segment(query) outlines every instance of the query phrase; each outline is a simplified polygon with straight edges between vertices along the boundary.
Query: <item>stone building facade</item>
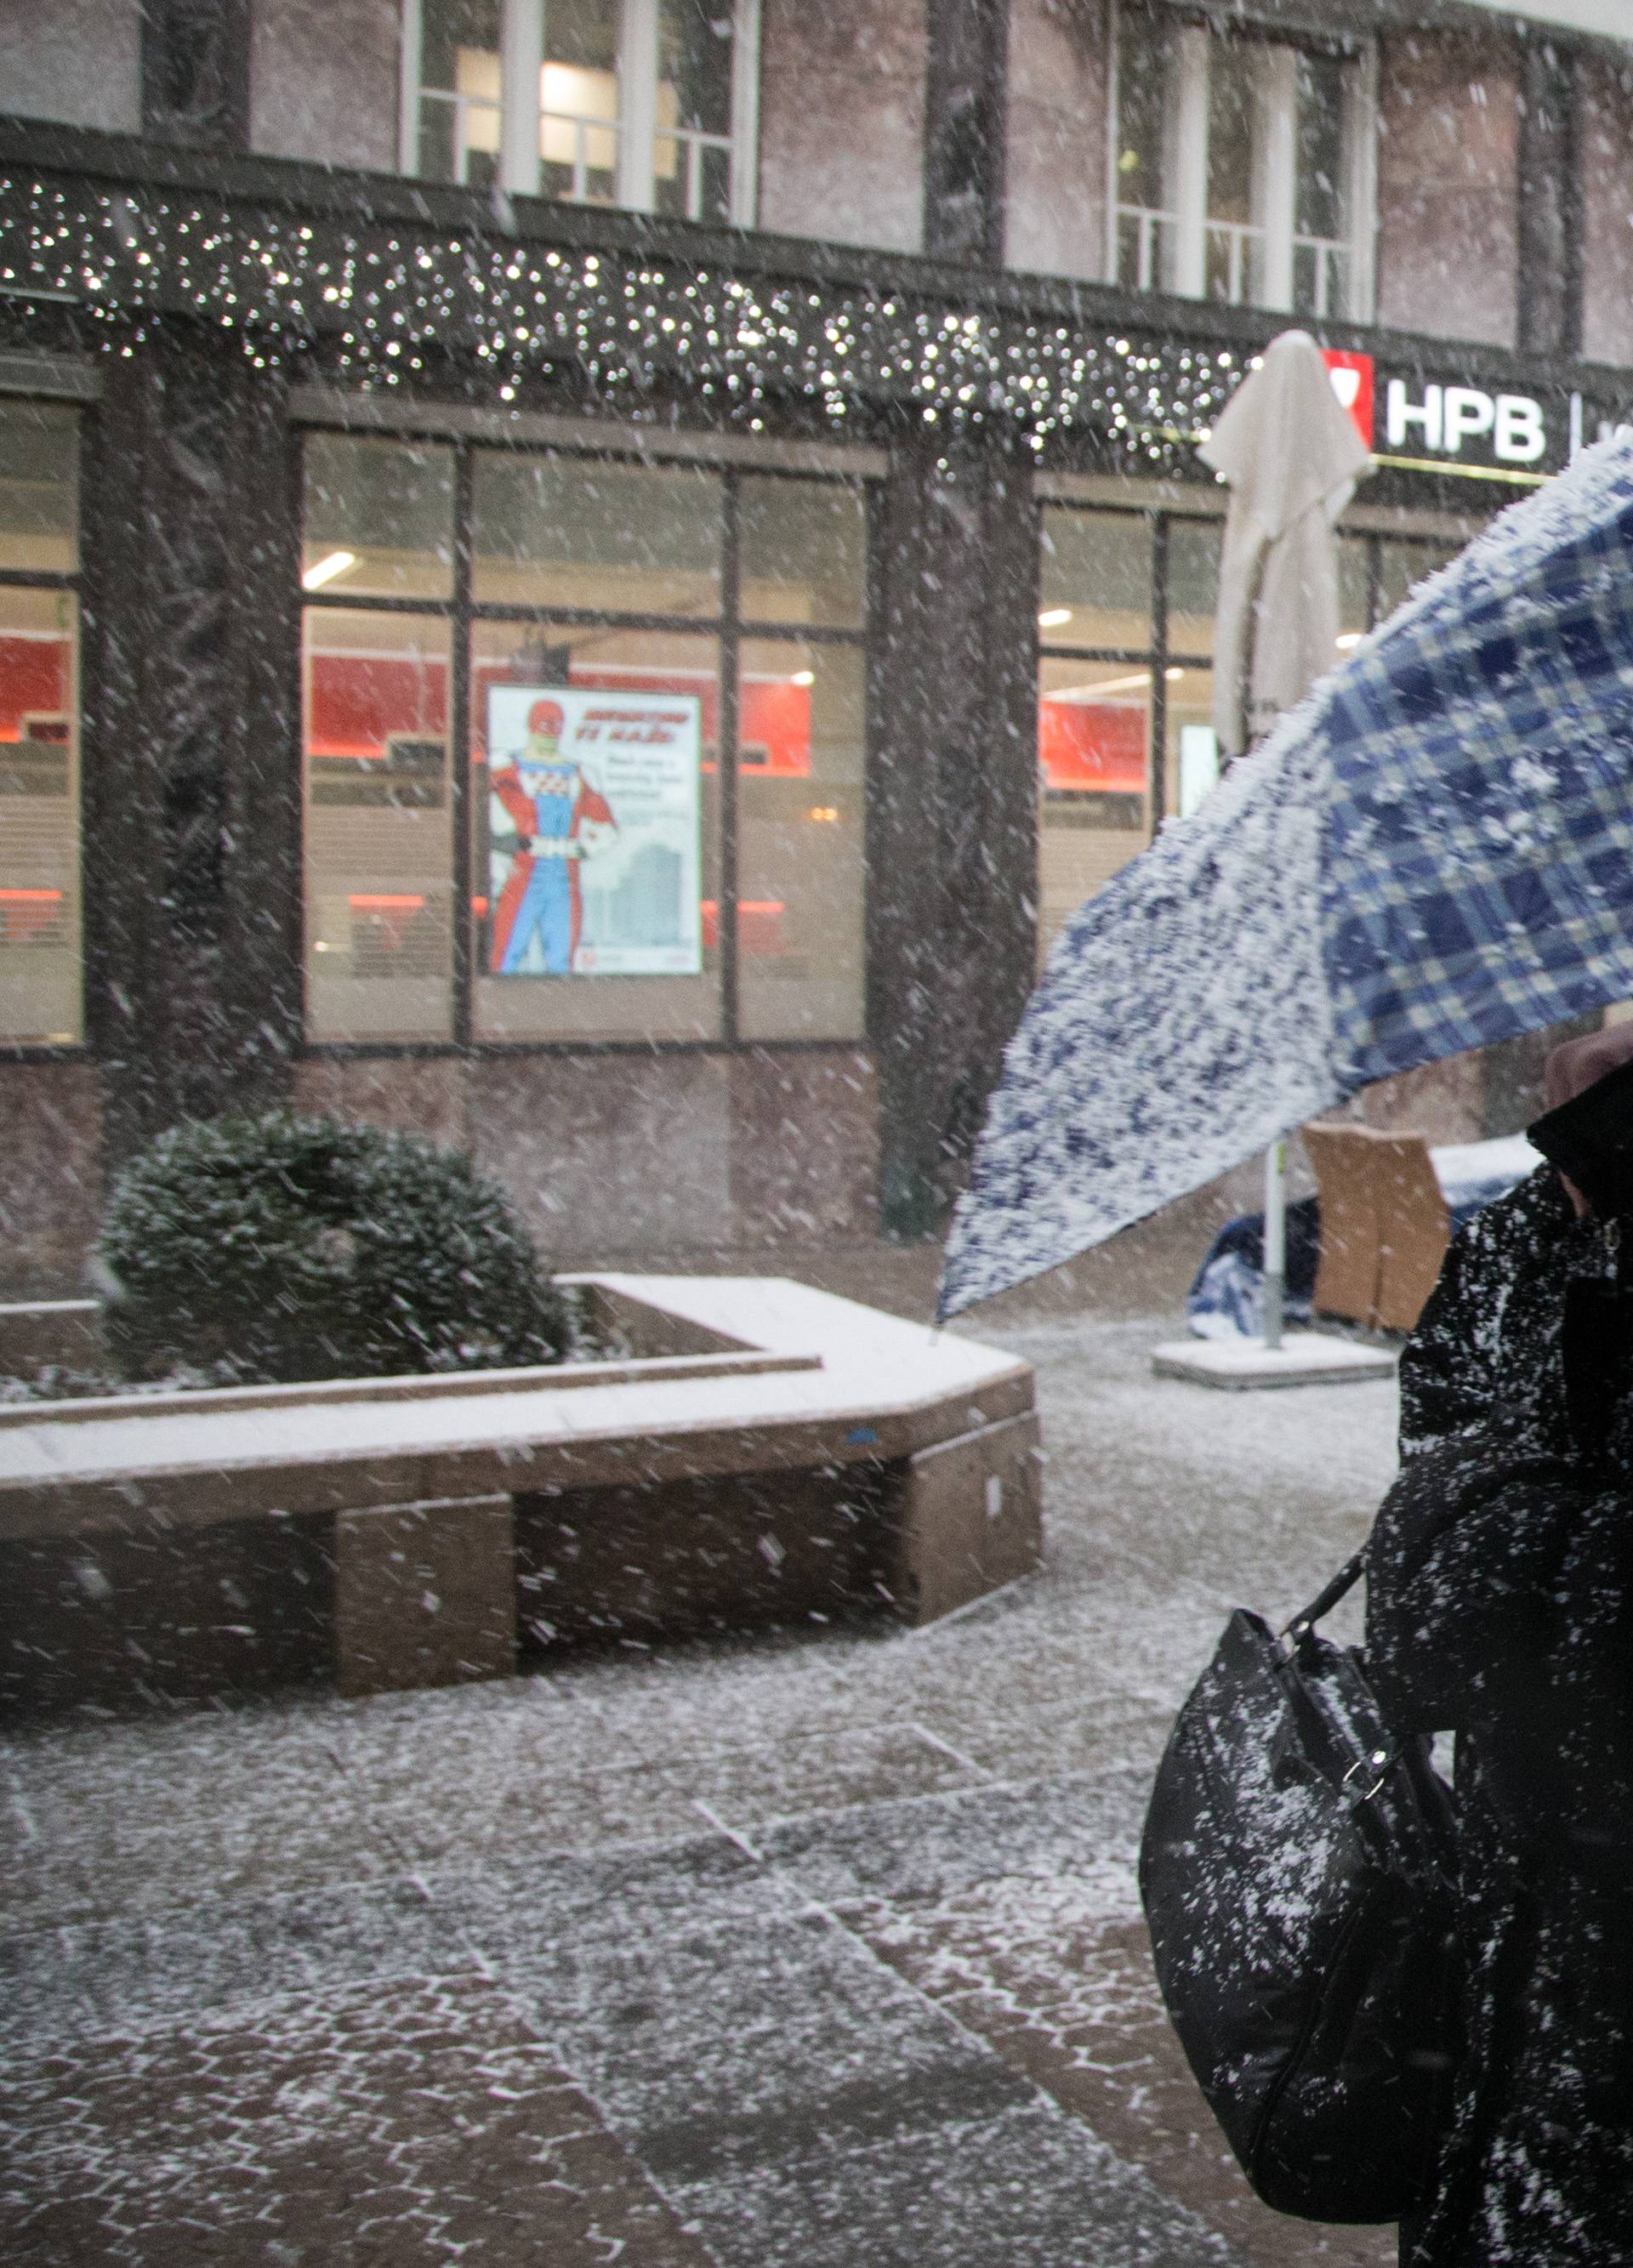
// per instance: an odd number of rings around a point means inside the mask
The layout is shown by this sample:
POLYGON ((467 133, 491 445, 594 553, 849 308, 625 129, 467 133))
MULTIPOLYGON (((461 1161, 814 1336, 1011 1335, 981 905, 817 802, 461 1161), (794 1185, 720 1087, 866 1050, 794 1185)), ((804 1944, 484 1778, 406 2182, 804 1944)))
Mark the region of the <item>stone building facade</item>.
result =
MULTIPOLYGON (((1633 410, 1633 52, 1592 0, 1553 0, 1558 24, 1459 0, 842 0, 821 11, 773 0, 68 0, 50 11, 0 4, 0 1204, 13 1285, 63 1284, 80 1266, 107 1170, 176 1116, 284 1099, 462 1141, 505 1180, 559 1258, 929 1231, 950 1197, 1043 947, 1065 913, 1206 788, 1219 497, 1193 446, 1258 348, 1292 320, 1316 331, 1378 458, 1342 529, 1347 638, 1356 637, 1496 512, 1633 410)), ((1369 1107, 1448 1137, 1506 1130, 1531 1092, 1535 1049, 1519 1046, 1399 1082, 1369 1107)))

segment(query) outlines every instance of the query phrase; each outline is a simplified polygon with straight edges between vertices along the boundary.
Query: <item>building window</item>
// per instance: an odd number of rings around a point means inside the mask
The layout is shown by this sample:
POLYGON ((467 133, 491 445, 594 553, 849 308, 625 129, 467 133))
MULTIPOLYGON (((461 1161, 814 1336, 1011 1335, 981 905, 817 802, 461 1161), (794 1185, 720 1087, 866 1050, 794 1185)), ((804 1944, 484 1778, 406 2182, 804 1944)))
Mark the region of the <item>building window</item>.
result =
POLYGON ((403 169, 423 178, 659 212, 708 223, 753 224, 759 0, 403 0, 403 169))
POLYGON ((1127 6, 1119 11, 1112 91, 1110 272, 1119 284, 1320 317, 1364 320, 1371 318, 1374 211, 1374 50, 1306 46, 1189 23, 1159 11, 1127 6))
MULTIPOLYGON (((1040 961, 1067 917, 1149 843, 1164 815, 1191 814, 1219 777, 1218 748, 1212 725, 1212 661, 1223 519, 1215 517, 1063 503, 1045 504, 1042 518, 1038 727, 1038 936, 1040 961)), ((1389 615, 1417 583, 1457 556, 1460 542, 1345 530, 1337 538, 1341 651, 1389 615)))
POLYGON ((16 400, 0 402, 0 1041, 22 1044, 72 1045, 83 1039, 78 671, 78 418, 70 408, 16 400))
POLYGON ((304 616, 307 1036, 315 1042, 388 1043, 851 1040, 863 1036, 868 497, 858 482, 812 475, 644 462, 607 455, 312 433, 307 440, 304 616))

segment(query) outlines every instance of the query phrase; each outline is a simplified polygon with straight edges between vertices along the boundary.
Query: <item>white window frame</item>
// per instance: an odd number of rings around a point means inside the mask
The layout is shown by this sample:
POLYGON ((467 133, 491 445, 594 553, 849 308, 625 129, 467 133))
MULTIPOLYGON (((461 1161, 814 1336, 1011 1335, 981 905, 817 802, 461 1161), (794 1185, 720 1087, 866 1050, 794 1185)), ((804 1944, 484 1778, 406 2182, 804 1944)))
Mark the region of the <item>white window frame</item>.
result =
POLYGON ((1246 225, 1214 221, 1208 215, 1208 144, 1211 57, 1218 34, 1204 25, 1179 22, 1174 29, 1177 85, 1169 106, 1162 209, 1130 206, 1120 200, 1118 168, 1120 53, 1115 33, 1110 76, 1105 277, 1119 283, 1120 231, 1130 219, 1137 223, 1135 273, 1125 289, 1167 291, 1181 297, 1204 298, 1210 239, 1225 239, 1229 302, 1291 313, 1294 306, 1297 252, 1312 249, 1319 255, 1317 305, 1305 312, 1316 321, 1334 314, 1332 281, 1334 260, 1348 263, 1350 291, 1344 320, 1371 322, 1375 306, 1377 46, 1367 40, 1351 61, 1344 80, 1345 203, 1351 225, 1346 239, 1319 239, 1297 236, 1297 48, 1291 42, 1266 42, 1266 69, 1260 78, 1251 220, 1246 225), (1265 285, 1256 298, 1248 296, 1254 247, 1260 249, 1265 285))
MULTIPOLYGON (((729 135, 719 136, 680 127, 661 129, 676 140, 687 184, 687 212, 701 218, 703 164, 708 149, 726 149, 731 164, 729 219, 736 226, 753 227, 757 217, 757 173, 760 0, 733 0, 733 69, 729 135)), ((658 0, 622 0, 617 69, 622 115, 616 121, 576 122, 615 134, 617 151, 616 204, 634 210, 656 208, 657 72, 658 0)), ((499 183, 508 194, 539 195, 541 102, 529 91, 542 86, 547 0, 501 0, 499 183)), ((422 102, 426 92, 421 74, 425 0, 401 0, 399 119, 399 165, 403 174, 419 175, 422 102)), ((587 201, 582 130, 573 201, 587 201)), ((462 124, 469 99, 448 96, 460 110, 462 124)), ((456 150, 464 138, 456 129, 456 150)))

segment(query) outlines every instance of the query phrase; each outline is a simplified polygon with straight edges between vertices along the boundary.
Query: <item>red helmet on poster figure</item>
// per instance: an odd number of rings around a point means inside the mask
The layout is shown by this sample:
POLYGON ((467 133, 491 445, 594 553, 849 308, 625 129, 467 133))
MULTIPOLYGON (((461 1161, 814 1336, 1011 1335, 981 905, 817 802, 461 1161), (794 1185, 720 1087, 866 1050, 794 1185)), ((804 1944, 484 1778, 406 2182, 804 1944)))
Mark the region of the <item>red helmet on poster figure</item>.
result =
POLYGON ((528 730, 529 737, 546 736, 558 740, 565 728, 565 719, 564 711, 557 702, 550 699, 540 699, 533 704, 528 713, 528 730))

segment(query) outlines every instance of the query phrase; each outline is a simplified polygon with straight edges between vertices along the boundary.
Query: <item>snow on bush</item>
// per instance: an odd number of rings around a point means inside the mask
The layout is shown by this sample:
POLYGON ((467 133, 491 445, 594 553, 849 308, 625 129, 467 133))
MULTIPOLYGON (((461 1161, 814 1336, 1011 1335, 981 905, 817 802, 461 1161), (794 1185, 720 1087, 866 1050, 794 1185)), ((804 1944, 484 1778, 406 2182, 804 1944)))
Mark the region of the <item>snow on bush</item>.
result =
POLYGON ((105 1334, 121 1370, 138 1380, 184 1367, 226 1382, 278 1381, 558 1362, 568 1344, 565 1313, 507 1198, 463 1156, 411 1137, 279 1113, 185 1124, 164 1134, 119 1176, 104 1218, 93 1272, 106 1300, 105 1334))

